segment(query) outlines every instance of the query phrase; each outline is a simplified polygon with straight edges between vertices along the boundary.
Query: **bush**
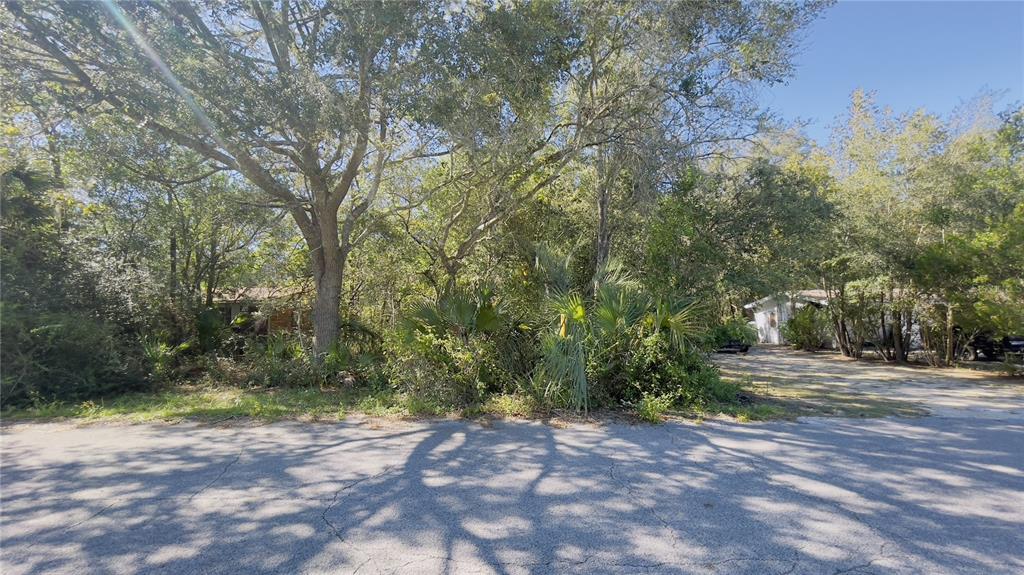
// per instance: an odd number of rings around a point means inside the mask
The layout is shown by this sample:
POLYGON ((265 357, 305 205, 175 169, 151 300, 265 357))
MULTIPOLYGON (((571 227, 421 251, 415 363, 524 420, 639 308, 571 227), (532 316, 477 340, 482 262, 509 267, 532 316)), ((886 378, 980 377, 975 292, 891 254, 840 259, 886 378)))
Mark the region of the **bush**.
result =
POLYGON ((149 313, 154 309, 150 278, 130 264, 97 248, 99 242, 76 229, 76 211, 67 198, 55 193, 50 179, 26 166, 16 166, 0 173, 0 284, 0 324, 2 376, 0 380, 0 403, 5 407, 44 402, 78 401, 146 387, 147 355, 137 335, 143 331, 149 313), (67 209, 53 210, 55 202, 67 209))
POLYGON ((672 345, 665 333, 659 331, 632 339, 619 359, 611 359, 594 353, 589 373, 593 384, 594 402, 599 405, 634 405, 648 397, 671 397, 675 406, 697 406, 706 404, 713 396, 713 391, 720 381, 717 369, 709 364, 704 354, 694 349, 681 349, 672 345))
POLYGON ((392 382, 402 391, 429 402, 450 407, 462 407, 480 402, 486 394, 513 386, 509 373, 503 369, 499 361, 495 342, 479 336, 463 337, 452 335, 436 335, 432 333, 415 333, 408 339, 401 339, 393 343, 387 355, 392 382))
POLYGON ((757 333, 755 329, 751 327, 745 318, 739 317, 734 317, 714 326, 710 331, 708 339, 708 349, 716 349, 721 347, 730 342, 737 342, 752 346, 757 343, 757 333))
POLYGON ((740 391, 741 387, 739 383, 728 381, 724 381, 719 378, 711 383, 708 388, 709 392, 711 398, 720 403, 731 403, 735 402, 740 391))
POLYGON ((3 368, 0 402, 4 407, 29 405, 55 401, 76 401, 145 388, 147 384, 146 355, 140 343, 120 332, 118 328, 84 314, 68 313, 28 314, 5 304, 2 315, 3 344, 0 348, 3 368))
POLYGON ((673 405, 676 399, 674 395, 655 396, 651 394, 645 393, 636 406, 635 410, 638 417, 642 420, 651 423, 660 423, 664 420, 664 415, 673 405))
POLYGON ((564 289, 553 283, 546 302, 547 325, 541 327, 541 353, 543 357, 534 378, 535 389, 543 389, 543 400, 549 404, 564 405, 585 412, 591 405, 601 407, 637 406, 646 397, 662 398, 671 396, 676 404, 700 404, 707 401, 709 386, 718 380, 718 374, 699 350, 707 335, 700 320, 701 308, 694 303, 654 297, 642 289, 619 264, 612 262, 598 269, 589 285, 596 286, 592 297, 586 297, 583 289, 564 289))
POLYGON ((378 380, 377 366, 381 363, 379 354, 353 347, 346 346, 344 341, 337 342, 319 364, 314 361, 302 338, 287 334, 272 334, 265 338, 251 342, 239 363, 247 370, 243 384, 264 387, 308 387, 312 386, 333 387, 378 380))
POLYGON ((782 337, 796 349, 801 349, 807 351, 813 351, 823 348, 826 342, 828 331, 828 320, 825 313, 810 305, 798 310, 795 315, 784 324, 781 329, 782 337))
POLYGON ((436 302, 420 303, 405 319, 403 329, 386 343, 388 368, 391 381, 400 391, 433 404, 454 408, 478 404, 490 393, 506 393, 516 391, 518 383, 528 379, 536 354, 535 338, 507 316, 500 301, 486 289, 476 292, 457 290, 441 296, 436 302))
POLYGON ((484 403, 483 408, 484 412, 503 417, 529 417, 542 410, 533 397, 522 394, 499 394, 491 397, 484 403))

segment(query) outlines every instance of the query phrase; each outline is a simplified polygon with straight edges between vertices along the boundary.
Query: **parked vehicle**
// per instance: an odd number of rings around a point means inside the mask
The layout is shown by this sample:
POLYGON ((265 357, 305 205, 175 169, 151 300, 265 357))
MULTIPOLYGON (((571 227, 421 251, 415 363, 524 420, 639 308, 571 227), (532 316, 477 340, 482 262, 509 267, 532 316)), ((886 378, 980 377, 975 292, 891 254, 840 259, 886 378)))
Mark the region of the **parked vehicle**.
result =
POLYGON ((750 345, 742 341, 736 340, 730 340, 721 345, 716 349, 716 353, 745 353, 749 351, 750 345))
POLYGON ((747 321, 743 318, 737 317, 726 321, 714 327, 711 334, 713 349, 718 353, 746 353, 757 340, 756 324, 747 321))
POLYGON ((961 353, 961 359, 973 361, 983 358, 987 360, 1002 360, 1007 353, 1018 354, 1024 353, 1024 336, 1020 335, 1008 336, 997 338, 990 333, 980 333, 971 338, 961 353))

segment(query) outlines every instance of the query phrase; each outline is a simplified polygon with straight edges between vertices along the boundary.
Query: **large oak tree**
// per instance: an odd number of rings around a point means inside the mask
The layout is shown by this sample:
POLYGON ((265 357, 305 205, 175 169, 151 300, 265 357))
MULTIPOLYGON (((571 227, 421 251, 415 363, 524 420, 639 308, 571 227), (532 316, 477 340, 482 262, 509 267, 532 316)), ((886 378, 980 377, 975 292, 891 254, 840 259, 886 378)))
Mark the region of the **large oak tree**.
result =
MULTIPOLYGON (((266 203, 286 210, 295 221, 309 249, 316 290, 314 313, 315 352, 322 355, 337 341, 341 289, 348 255, 366 233, 365 216, 379 206, 389 172, 393 166, 449 153, 451 144, 443 137, 446 122, 464 119, 474 106, 490 107, 473 88, 473 78, 500 81, 509 61, 541 61, 558 39, 544 34, 517 35, 506 32, 534 28, 519 21, 551 18, 553 7, 455 9, 433 2, 257 2, 167 3, 6 2, 0 21, 2 65, 20 86, 34 85, 81 113, 113 115, 202 155, 213 167, 231 170, 255 185, 266 203), (461 45, 478 28, 497 30, 498 39, 485 50, 461 45), (471 89, 453 89, 466 83, 471 89)), ((507 81, 544 80, 528 75, 507 81)))

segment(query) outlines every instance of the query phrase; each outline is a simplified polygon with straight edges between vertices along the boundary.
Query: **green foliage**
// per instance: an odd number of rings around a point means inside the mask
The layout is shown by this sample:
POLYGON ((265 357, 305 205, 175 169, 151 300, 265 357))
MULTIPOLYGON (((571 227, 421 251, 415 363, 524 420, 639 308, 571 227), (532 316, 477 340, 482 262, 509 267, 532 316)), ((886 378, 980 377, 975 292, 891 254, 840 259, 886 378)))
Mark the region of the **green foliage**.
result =
POLYGON ((741 390, 741 384, 733 381, 729 381, 719 378, 711 383, 709 390, 710 399, 721 404, 730 404, 735 402, 741 390))
POLYGON ((713 349, 718 348, 730 342, 737 342, 749 345, 754 345, 757 341, 757 332, 748 322, 746 318, 742 317, 733 317, 717 324, 710 330, 708 340, 708 347, 713 349))
POLYGON ((502 417, 530 417, 535 415, 541 411, 541 407, 533 397, 520 393, 515 394, 505 394, 493 395, 486 401, 482 407, 482 411, 485 413, 502 417))
POLYGON ((77 242, 72 226, 74 212, 66 198, 56 196, 51 180, 22 165, 1 173, 3 241, 0 245, 3 290, 0 302, 0 326, 3 342, 0 351, 0 362, 3 366, 0 404, 20 405, 66 399, 79 400, 146 387, 148 371, 144 351, 134 327, 138 326, 133 298, 139 290, 131 286, 131 276, 121 274, 117 267, 99 269, 93 264, 107 261, 89 261, 89 252, 77 242), (66 210, 62 218, 54 217, 66 210))
POLYGON ((808 305, 797 310, 795 314, 781 327, 781 332, 786 341, 796 349, 808 351, 815 351, 823 348, 827 340, 829 327, 825 313, 813 306, 808 305))
POLYGON ((219 313, 213 309, 205 309, 197 314, 195 322, 195 330, 200 353, 208 353, 219 349, 221 345, 224 333, 224 329, 223 322, 219 313))
POLYGON ((481 337, 462 338, 448 334, 417 333, 412 338, 396 341, 388 351, 389 373, 393 384, 410 395, 436 404, 454 408, 477 403, 487 392, 509 388, 512 383, 508 379, 508 373, 500 367, 494 341, 481 337))
POLYGON ((62 312, 29 313, 15 306, 3 305, 2 312, 3 346, 2 351, 3 373, 0 402, 4 405, 22 406, 61 399, 74 401, 145 388, 147 372, 142 349, 130 339, 124 338, 119 329, 82 313, 62 312))
POLYGON ((664 419, 665 413, 672 407, 675 402, 675 397, 670 395, 662 396, 656 396, 645 393, 637 403, 635 409, 637 416, 642 420, 653 424, 661 423, 664 419))
POLYGON ((596 286, 593 297, 588 299, 576 290, 566 292, 557 290, 546 298, 548 322, 541 340, 541 353, 544 359, 534 377, 544 400, 585 412, 592 406, 614 406, 634 404, 646 395, 661 397, 671 396, 683 403, 703 401, 705 384, 718 377, 694 345, 703 335, 698 309, 694 304, 673 304, 645 293, 620 264, 613 261, 597 271, 591 284, 596 286))
MULTIPOLYGON (((736 389, 721 381, 703 353, 728 341, 753 343, 757 336, 736 313, 757 296, 819 285, 831 294, 825 314, 804 310, 782 329, 800 348, 817 349, 827 324, 844 353, 859 357, 869 341, 889 359, 906 359, 896 348, 917 325, 933 355, 947 346, 949 333, 1024 331, 1024 146, 1024 110, 1009 110, 994 128, 983 121, 967 130, 924 112, 895 117, 859 91, 838 131, 832 157, 794 130, 760 131, 751 149, 732 146, 769 122, 748 103, 757 86, 786 78, 797 32, 820 10, 820 3, 513 2, 289 4, 290 17, 276 23, 260 4, 232 1, 205 4, 11 3, 0 10, 7 60, 2 76, 3 290, 3 402, 89 399, 140 386, 212 379, 269 393, 365 387, 381 413, 436 413, 464 408, 509 413, 540 409, 637 408, 656 419, 665 409, 734 401, 736 389), (247 313, 225 327, 215 306, 223 287, 287 287, 302 293, 292 304, 305 320, 317 288, 340 313, 317 313, 315 330, 262 336, 247 313), (178 82, 156 75, 133 36, 110 12, 136 24, 178 82), (237 21, 274 24, 239 29, 237 21)), ((269 414, 285 409, 269 400, 250 406, 269 414)), ((276 304, 261 301, 261 318, 276 304)))
POLYGON ((142 340, 142 346, 148 364, 152 367, 151 376, 154 381, 160 381, 165 379, 169 375, 175 359, 174 351, 172 347, 156 338, 147 338, 142 340))
POLYGON ((504 311, 500 300, 489 290, 454 290, 440 296, 436 301, 417 304, 406 318, 402 333, 387 343, 388 371, 393 384, 410 395, 438 405, 460 407, 478 403, 489 393, 515 390, 518 379, 527 375, 534 354, 532 350, 533 340, 504 311))

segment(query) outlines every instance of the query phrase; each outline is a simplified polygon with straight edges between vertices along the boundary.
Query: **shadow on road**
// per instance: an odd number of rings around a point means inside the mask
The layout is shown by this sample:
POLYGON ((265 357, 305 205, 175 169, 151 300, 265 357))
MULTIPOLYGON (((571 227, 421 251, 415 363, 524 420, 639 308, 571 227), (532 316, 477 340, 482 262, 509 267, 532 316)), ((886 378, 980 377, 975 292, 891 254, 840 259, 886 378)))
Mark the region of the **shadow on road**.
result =
POLYGON ((62 429, 43 426, 22 428, 5 433, 3 455, 3 569, 5 573, 280 572, 638 572, 820 573, 869 563, 880 570, 906 568, 919 572, 1012 572, 1024 568, 1020 535, 1024 513, 1024 427, 958 420, 952 425, 933 425, 938 419, 800 424, 577 428, 561 430, 538 424, 502 424, 489 429, 457 421, 378 430, 355 424, 326 426, 290 424, 230 429, 147 426, 62 429))

